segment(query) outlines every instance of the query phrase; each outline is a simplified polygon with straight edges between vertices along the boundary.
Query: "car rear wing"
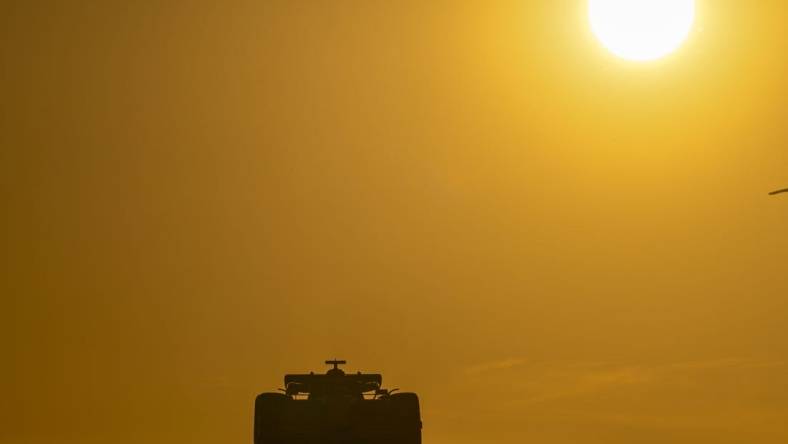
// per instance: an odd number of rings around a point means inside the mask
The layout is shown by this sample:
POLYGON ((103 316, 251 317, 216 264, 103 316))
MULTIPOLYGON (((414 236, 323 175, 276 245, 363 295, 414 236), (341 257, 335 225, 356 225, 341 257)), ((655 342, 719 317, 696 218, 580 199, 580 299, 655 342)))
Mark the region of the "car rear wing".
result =
POLYGON ((339 376, 335 375, 321 374, 290 374, 285 376, 284 381, 287 393, 291 395, 296 395, 302 393, 306 393, 321 392, 332 386, 340 386, 345 387, 354 392, 362 393, 379 390, 382 383, 382 375, 378 374, 348 374, 339 376))

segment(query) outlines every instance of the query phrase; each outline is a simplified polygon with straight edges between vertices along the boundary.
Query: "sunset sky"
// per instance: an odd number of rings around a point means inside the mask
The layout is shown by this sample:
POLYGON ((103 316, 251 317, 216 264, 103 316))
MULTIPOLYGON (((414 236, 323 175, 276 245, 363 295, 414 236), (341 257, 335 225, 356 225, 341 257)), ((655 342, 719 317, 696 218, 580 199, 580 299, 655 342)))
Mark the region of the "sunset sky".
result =
POLYGON ((677 52, 642 64, 619 59, 593 37, 584 0, 454 1, 298 0, 156 2, 9 0, 0 11, 0 296, 0 389, 0 444, 250 444, 254 396, 281 387, 284 372, 324 371, 324 359, 348 359, 348 370, 383 372, 384 384, 420 394, 426 444, 788 443, 788 195, 768 196, 767 192, 788 186, 788 3, 784 0, 699 0, 693 30, 677 52))

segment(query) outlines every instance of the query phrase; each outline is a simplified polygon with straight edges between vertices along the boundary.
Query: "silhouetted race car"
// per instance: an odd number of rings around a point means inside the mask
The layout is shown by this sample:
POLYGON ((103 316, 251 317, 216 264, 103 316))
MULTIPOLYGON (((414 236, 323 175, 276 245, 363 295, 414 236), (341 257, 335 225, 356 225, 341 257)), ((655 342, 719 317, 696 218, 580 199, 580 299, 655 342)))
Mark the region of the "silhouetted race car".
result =
POLYGON ((263 393, 257 396, 255 403, 254 430, 254 444, 421 444, 421 423, 418 396, 414 393, 395 393, 397 389, 389 390, 381 388, 382 378, 381 374, 347 374, 337 366, 347 362, 334 360, 325 362, 334 366, 325 374, 287 374, 284 379, 285 389, 279 389, 284 393, 263 393))

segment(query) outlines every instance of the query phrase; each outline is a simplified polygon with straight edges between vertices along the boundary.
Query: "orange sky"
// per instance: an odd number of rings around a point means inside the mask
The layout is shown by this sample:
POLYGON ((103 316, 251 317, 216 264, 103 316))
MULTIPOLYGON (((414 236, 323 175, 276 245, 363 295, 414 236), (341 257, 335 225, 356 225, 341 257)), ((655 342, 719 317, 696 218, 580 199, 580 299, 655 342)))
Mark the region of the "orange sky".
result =
POLYGON ((381 371, 389 386, 415 391, 422 396, 425 444, 528 443, 788 443, 788 199, 765 194, 788 185, 788 128, 784 111, 788 92, 788 1, 700 1, 697 28, 681 51, 647 66, 618 61, 590 36, 582 1, 320 1, 64 2, 11 0, 0 16, 0 196, 3 202, 0 343, 5 356, 1 367, 0 443, 250 443, 254 394, 280 387, 283 373, 322 370, 324 358, 345 358, 350 370, 381 371))

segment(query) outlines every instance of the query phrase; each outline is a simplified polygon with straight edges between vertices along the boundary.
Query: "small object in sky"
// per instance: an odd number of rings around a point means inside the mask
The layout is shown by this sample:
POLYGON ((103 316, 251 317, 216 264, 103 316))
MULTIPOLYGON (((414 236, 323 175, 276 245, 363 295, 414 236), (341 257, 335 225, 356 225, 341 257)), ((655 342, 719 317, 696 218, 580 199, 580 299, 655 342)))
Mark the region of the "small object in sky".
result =
POLYGON ((788 193, 788 188, 784 188, 786 189, 777 190, 770 193, 768 194, 771 195, 775 195, 784 193, 788 193))

